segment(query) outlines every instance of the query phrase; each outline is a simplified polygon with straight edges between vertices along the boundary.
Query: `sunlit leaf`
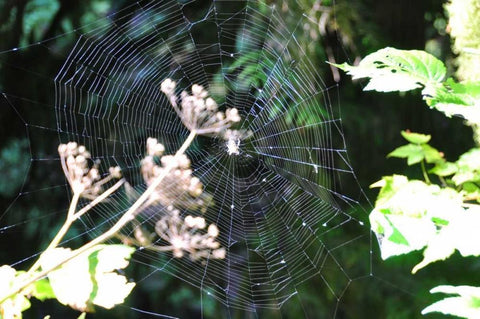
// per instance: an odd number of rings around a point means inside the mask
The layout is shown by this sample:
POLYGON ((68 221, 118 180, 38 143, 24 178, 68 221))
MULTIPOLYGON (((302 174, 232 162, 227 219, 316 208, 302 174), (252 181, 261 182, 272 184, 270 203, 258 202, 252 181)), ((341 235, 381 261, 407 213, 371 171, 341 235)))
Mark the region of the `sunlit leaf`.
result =
POLYGON ((380 244, 381 254, 383 259, 421 249, 429 245, 434 237, 438 236, 442 226, 449 224, 450 220, 455 213, 462 209, 462 195, 451 189, 443 189, 436 185, 429 185, 421 181, 409 181, 405 176, 395 175, 382 178, 383 182, 377 182, 375 186, 382 186, 374 209, 369 216, 372 229, 377 235, 380 244))
POLYGON ((435 108, 449 116, 456 115, 461 116, 472 123, 480 123, 480 81, 474 82, 469 82, 457 83, 450 79, 445 82, 444 86, 436 87, 431 96, 427 98, 427 102, 431 107, 435 108))
POLYGON ((474 148, 463 154, 456 163, 458 170, 452 178, 456 185, 459 185, 468 181, 475 181, 480 180, 480 148, 474 148))
POLYGON ((52 288, 48 279, 44 278, 37 281, 32 285, 33 287, 31 293, 34 297, 42 301, 47 299, 51 299, 56 298, 55 294, 52 288))
MULTIPOLYGON (((128 260, 135 249, 131 247, 122 245, 98 245, 86 252, 74 258, 56 270, 49 273, 48 277, 54 292, 60 302, 71 307, 81 311, 92 311, 94 304, 109 309, 120 303, 129 295, 135 284, 127 281, 125 277, 116 273, 116 270, 125 268, 128 264, 128 260)), ((47 269, 53 266, 60 261, 70 256, 73 252, 69 249, 63 248, 57 248, 41 256, 41 265, 43 269, 47 269)))
POLYGON ((400 50, 388 47, 368 55, 360 62, 358 66, 351 66, 346 63, 342 64, 333 64, 337 67, 345 71, 352 76, 352 79, 369 78, 370 80, 364 90, 374 90, 382 92, 401 91, 407 91, 426 86, 435 85, 441 82, 445 77, 446 73, 446 69, 443 63, 433 56, 423 51, 415 50, 400 50))
POLYGON ((424 157, 427 163, 435 163, 441 161, 443 161, 443 154, 436 149, 427 144, 422 144, 424 145, 421 145, 423 151, 424 157))
MULTIPOLYGON (((17 294, 5 300, 5 301, 0 304, 0 318, 20 318, 22 317, 21 313, 26 309, 30 308, 30 301, 22 294, 17 294)), ((0 298, 2 299, 7 296, 14 285, 19 276, 20 276, 25 272, 18 272, 13 268, 7 265, 5 265, 0 267, 0 298)))
POLYGON ((424 144, 429 142, 431 138, 431 135, 428 135, 417 133, 405 131, 401 131, 401 135, 409 142, 413 144, 424 144))
POLYGON ((448 297, 434 303, 423 310, 421 314, 425 314, 433 312, 439 312, 447 315, 451 315, 464 318, 479 318, 480 314, 480 287, 464 286, 455 286, 441 285, 430 290, 430 293, 442 293, 457 296, 448 297))
POLYGON ((437 235, 430 240, 424 252, 424 259, 412 269, 412 274, 431 263, 440 260, 444 260, 453 254, 455 250, 458 250, 462 256, 480 256, 480 233, 477 226, 480 225, 480 205, 471 205, 466 209, 460 208, 451 211, 448 225, 441 228, 437 235))
POLYGON ((412 165, 421 162, 424 158, 424 154, 422 146, 414 144, 406 144, 408 145, 401 146, 397 148, 386 156, 388 157, 407 158, 407 161, 408 165, 412 165))
POLYGON ((430 170, 429 172, 435 174, 439 176, 448 176, 453 174, 457 172, 457 165, 453 163, 447 162, 439 162, 437 163, 436 163, 435 167, 430 170))

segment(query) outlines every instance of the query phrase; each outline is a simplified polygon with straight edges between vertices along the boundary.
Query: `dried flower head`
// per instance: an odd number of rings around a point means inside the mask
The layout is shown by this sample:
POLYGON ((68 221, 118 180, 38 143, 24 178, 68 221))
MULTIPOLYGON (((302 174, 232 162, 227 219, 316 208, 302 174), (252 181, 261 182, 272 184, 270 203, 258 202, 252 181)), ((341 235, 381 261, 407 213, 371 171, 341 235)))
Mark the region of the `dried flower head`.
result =
POLYGON ((209 257, 219 259, 225 258, 226 253, 225 249, 220 247, 220 243, 215 240, 219 234, 218 227, 214 224, 210 224, 206 233, 201 231, 206 228, 206 223, 204 218, 200 217, 186 216, 184 220, 180 215, 179 210, 169 207, 166 214, 155 224, 155 231, 160 238, 169 243, 169 246, 162 247, 162 251, 168 249, 172 251, 173 255, 178 258, 183 257, 185 253, 189 253, 191 260, 196 260, 209 257))
POLYGON ((95 162, 91 166, 91 156, 90 154, 83 145, 79 145, 75 142, 70 142, 68 143, 59 145, 58 150, 60 157, 62 168, 69 183, 74 193, 78 193, 83 197, 92 199, 102 191, 102 185, 114 178, 121 178, 121 172, 119 167, 110 167, 108 175, 102 179, 98 169, 99 161, 95 162))
POLYGON ((152 205, 159 204, 166 207, 172 205, 178 208, 193 210, 199 209, 206 210, 211 203, 211 196, 203 192, 203 185, 200 180, 192 175, 191 162, 185 154, 177 156, 169 155, 162 155, 164 150, 163 145, 158 143, 156 139, 150 138, 147 141, 147 154, 141 162, 141 172, 145 183, 149 186, 160 176, 166 174, 162 181, 156 188, 144 205, 144 208, 152 205))
POLYGON ((175 94, 175 82, 167 78, 161 83, 161 91, 168 97, 171 104, 181 119, 184 125, 191 131, 195 130, 200 135, 205 135, 218 134, 224 131, 234 123, 241 120, 240 116, 236 108, 228 108, 224 113, 218 110, 218 106, 214 100, 208 96, 208 93, 202 85, 194 84, 191 89, 192 93, 190 96, 185 90, 181 94, 181 107, 178 106, 175 94))

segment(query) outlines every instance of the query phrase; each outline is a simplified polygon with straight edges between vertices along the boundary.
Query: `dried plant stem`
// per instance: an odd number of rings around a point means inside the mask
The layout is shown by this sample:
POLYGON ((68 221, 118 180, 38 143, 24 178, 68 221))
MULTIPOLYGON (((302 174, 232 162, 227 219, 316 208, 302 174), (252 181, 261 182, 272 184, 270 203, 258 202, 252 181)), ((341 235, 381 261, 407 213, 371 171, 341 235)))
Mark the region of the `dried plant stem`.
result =
MULTIPOLYGON (((75 192, 71 201, 70 204, 66 220, 59 231, 58 231, 56 235, 42 254, 51 250, 55 248, 60 242, 67 232, 74 221, 74 217, 76 208, 80 197, 81 193, 75 192)), ((40 256, 27 272, 30 274, 37 270, 40 266, 40 260, 41 254, 40 256)))
MULTIPOLYGON (((81 247, 73 251, 69 257, 62 260, 57 263, 52 267, 45 269, 28 278, 19 285, 15 287, 4 297, 0 300, 0 304, 7 299, 18 293, 36 281, 44 277, 49 273, 59 267, 93 247, 104 242, 113 237, 128 223, 135 218, 137 211, 155 190, 162 181, 175 166, 177 161, 180 157, 192 143, 197 134, 196 130, 191 130, 189 135, 179 150, 175 153, 174 158, 164 169, 161 175, 159 175, 147 189, 117 222, 111 228, 101 235, 97 237, 81 247)), ((73 221, 77 218, 79 213, 75 214, 75 209, 78 202, 79 196, 74 194, 69 210, 66 222, 47 249, 53 249, 61 240, 73 221), (58 243, 52 246, 55 240, 58 243), (70 215, 73 220, 69 221, 70 215)), ((39 259, 34 265, 38 270, 39 259)), ((29 272, 34 272, 30 270, 29 272)))
MULTIPOLYGON (((91 209, 104 200, 118 189, 126 180, 122 179, 115 184, 111 187, 103 192, 100 196, 96 197, 94 200, 84 207, 77 212, 75 212, 81 193, 78 192, 74 194, 70 204, 68 212, 67 217, 63 225, 49 245, 42 254, 44 254, 49 251, 57 247, 60 242, 68 231, 72 224, 76 220, 91 209)), ((28 271, 30 274, 37 270, 40 266, 40 258, 35 262, 28 271)))

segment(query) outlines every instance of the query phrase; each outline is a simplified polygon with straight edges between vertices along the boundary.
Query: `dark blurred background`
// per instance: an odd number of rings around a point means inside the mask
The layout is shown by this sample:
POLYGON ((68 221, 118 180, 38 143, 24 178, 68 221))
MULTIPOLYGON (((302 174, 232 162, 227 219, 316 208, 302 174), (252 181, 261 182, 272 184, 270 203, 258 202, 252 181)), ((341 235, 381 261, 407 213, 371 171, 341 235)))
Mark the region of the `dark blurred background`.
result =
MULTIPOLYGON (((298 22, 288 17, 307 13, 310 23, 303 24, 304 32, 297 39, 326 83, 334 107, 340 110, 351 163, 361 186, 372 203, 377 193, 368 186, 385 175, 397 173, 420 177, 420 169, 408 167, 401 160, 385 158, 386 154, 403 143, 399 132, 406 129, 432 135, 432 145, 442 150, 451 161, 473 145, 470 129, 464 126, 460 119, 446 119, 442 114, 428 109, 417 92, 401 94, 382 94, 362 91, 363 82, 353 82, 342 73, 329 67, 325 62, 352 63, 369 53, 386 46, 404 49, 425 49, 446 62, 452 73, 450 40, 446 32, 447 20, 443 10, 444 1, 386 0, 382 1, 364 0, 317 1, 313 0, 265 1, 276 4, 293 30, 298 22)), ((132 1, 120 0, 0 0, 0 92, 5 93, 0 99, 0 257, 0 264, 14 264, 45 246, 62 223, 63 211, 67 204, 61 170, 52 163, 51 169, 35 169, 38 161, 51 159, 58 142, 55 133, 44 128, 55 128, 55 114, 51 112, 54 98, 52 81, 76 40, 76 28, 90 24, 100 18, 128 7, 132 1), (29 193, 29 201, 19 201, 20 196, 29 193), (31 46, 20 53, 12 49, 31 46)), ((357 288, 354 283, 340 303, 337 318, 421 318, 420 311, 434 300, 427 290, 439 284, 469 284, 478 264, 455 257, 446 262, 435 264, 413 277, 409 270, 421 257, 415 254, 382 262, 375 257, 373 279, 357 288)), ((206 318, 230 317, 235 318, 301 318, 308 312, 310 318, 317 318, 311 307, 322 307, 321 292, 316 290, 319 278, 302 285, 302 307, 286 305, 281 313, 267 311, 249 315, 231 308, 227 314, 219 304, 201 299, 198 290, 174 278, 157 272, 132 293, 126 304, 111 311, 100 310, 91 318, 141 318, 149 316, 130 308, 134 307, 185 318, 199 318, 202 311, 206 318)), ((34 300, 32 308, 25 314, 25 318, 41 318, 48 313, 54 318, 74 318, 77 314, 51 301, 41 303, 34 300)), ((185 14, 194 17, 203 14, 210 5, 210 1, 197 1, 185 8, 185 14)), ((132 269, 132 276, 142 277, 143 269, 132 269)), ((371 206, 365 199, 362 204, 367 212, 371 206)), ((26 267, 28 260, 18 267, 26 267)))

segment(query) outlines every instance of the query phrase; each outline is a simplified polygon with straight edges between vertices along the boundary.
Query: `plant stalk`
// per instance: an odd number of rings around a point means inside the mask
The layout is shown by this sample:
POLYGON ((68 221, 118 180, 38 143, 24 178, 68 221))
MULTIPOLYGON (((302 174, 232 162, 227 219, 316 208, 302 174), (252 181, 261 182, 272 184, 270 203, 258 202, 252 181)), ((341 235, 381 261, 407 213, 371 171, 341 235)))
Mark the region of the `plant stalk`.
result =
MULTIPOLYGON (((79 248, 73 251, 71 255, 49 268, 41 271, 11 290, 5 297, 1 297, 0 304, 12 296, 21 292, 22 290, 38 280, 44 277, 49 273, 59 267, 93 247, 111 238, 125 226, 129 222, 134 219, 138 208, 144 203, 160 184, 162 181, 175 166, 176 161, 186 150, 190 146, 197 134, 196 130, 192 130, 180 149, 175 153, 174 158, 164 169, 163 171, 137 200, 119 220, 111 228, 101 235, 79 248)), ((76 203, 74 204, 75 195, 72 201, 67 218, 67 222, 71 214, 72 206, 76 207, 76 203)), ((40 257, 39 260, 35 263, 39 263, 40 257)), ((73 213, 75 210, 73 207, 73 213)), ((78 198, 76 200, 78 203, 78 198)))

